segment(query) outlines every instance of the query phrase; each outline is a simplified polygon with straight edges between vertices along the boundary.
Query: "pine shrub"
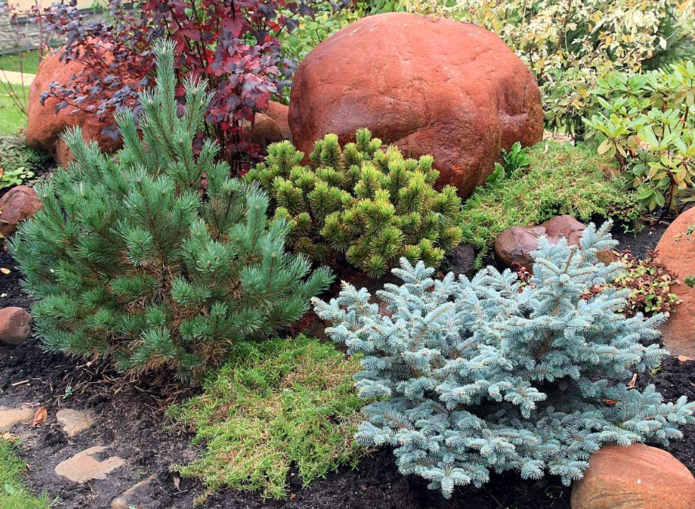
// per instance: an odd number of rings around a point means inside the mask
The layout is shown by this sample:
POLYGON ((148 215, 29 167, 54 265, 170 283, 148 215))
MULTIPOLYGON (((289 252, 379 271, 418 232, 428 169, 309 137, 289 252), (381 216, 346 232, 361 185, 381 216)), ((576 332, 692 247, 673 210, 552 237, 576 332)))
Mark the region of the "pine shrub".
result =
POLYGON ((117 117, 125 145, 114 158, 102 154, 95 142, 85 143, 78 128, 64 137, 76 160, 67 170, 60 170, 45 184, 37 187, 45 209, 21 227, 11 246, 26 278, 26 287, 37 300, 33 310, 36 327, 47 349, 88 357, 112 357, 121 369, 133 372, 169 367, 185 379, 194 378, 209 366, 217 365, 238 341, 259 339, 298 319, 308 308, 310 297, 325 289, 332 279, 327 269, 321 268, 310 275, 310 260, 284 252, 289 225, 281 219, 270 224, 266 218, 270 198, 262 190, 228 177, 231 168, 225 163, 215 162, 219 146, 208 140, 196 151, 193 146, 210 99, 204 83, 185 81, 186 109, 182 116, 177 115, 173 47, 169 42, 157 48, 159 65, 156 89, 140 94, 144 113, 137 119, 128 111, 117 117), (207 175, 207 187, 201 191, 201 179, 207 175))
POLYGON ((609 288, 586 297, 588 289, 608 283, 622 270, 618 262, 607 266, 598 262, 595 254, 616 244, 610 237, 607 224, 597 231, 591 224, 578 246, 568 246, 564 240, 553 246, 543 237, 538 244, 531 284, 523 286, 511 270, 500 273, 489 266, 470 280, 450 274, 440 280, 432 279, 433 270, 420 263, 413 267, 405 258, 394 272, 405 282, 402 286, 388 284, 378 295, 388 306, 383 314, 365 289, 358 290, 349 285, 330 304, 314 299, 318 316, 335 324, 326 331, 335 340, 346 343, 351 354, 363 352, 362 370, 354 377, 361 397, 381 399, 364 407, 367 420, 358 429, 357 442, 370 446, 393 445, 401 473, 419 475, 431 481, 430 487, 450 497, 456 485, 483 485, 492 471, 517 470, 523 478, 541 478, 546 472, 560 476, 565 484, 582 477, 590 456, 608 442, 627 446, 634 442, 653 441, 663 444, 682 436, 677 426, 694 422, 695 403, 688 403, 685 397, 666 404, 652 385, 642 391, 626 386, 633 375, 655 367, 667 352, 652 342, 659 337, 656 327, 664 321, 663 315, 646 318, 640 313, 628 318, 617 311, 624 307, 629 290, 609 288))
POLYGON ((362 129, 357 132, 356 143, 348 143, 341 149, 336 135, 330 134, 317 141, 308 167, 301 164, 305 154, 296 150, 289 141, 270 145, 268 159, 247 174, 247 182, 257 181, 272 194, 277 206, 275 218, 288 220, 292 226, 292 240, 295 250, 316 259, 325 260, 344 252, 348 261, 374 278, 382 275, 404 257, 412 261, 422 260, 431 266, 438 266, 446 251, 458 245, 462 234, 458 222, 461 204, 454 188, 448 185, 439 193, 433 186, 440 173, 433 168, 432 156, 423 156, 418 160, 405 158, 395 145, 382 152, 380 139, 372 138, 369 130, 362 129))

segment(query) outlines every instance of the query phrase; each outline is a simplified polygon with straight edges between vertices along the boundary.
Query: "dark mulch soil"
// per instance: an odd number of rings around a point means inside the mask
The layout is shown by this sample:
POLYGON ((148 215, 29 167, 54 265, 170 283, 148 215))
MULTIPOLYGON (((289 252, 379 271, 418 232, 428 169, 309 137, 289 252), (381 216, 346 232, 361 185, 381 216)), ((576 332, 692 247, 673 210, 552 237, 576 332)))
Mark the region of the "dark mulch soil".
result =
MULTIPOLYGON (((194 393, 188 388, 177 386, 170 380, 143 379, 136 383, 118 378, 110 367, 101 363, 89 363, 41 350, 38 339, 32 338, 16 348, 0 346, 0 405, 13 406, 28 402, 46 406, 49 418, 39 427, 20 426, 14 431, 22 440, 22 452, 28 464, 27 482, 32 490, 59 497, 56 508, 107 508, 112 498, 150 475, 155 474, 151 498, 145 502, 148 509, 191 508, 196 498, 205 494, 205 487, 195 480, 179 479, 170 470, 170 465, 190 462, 197 452, 190 444, 191 436, 168 421, 163 413, 167 405, 194 393), (78 486, 55 475, 53 470, 58 463, 95 444, 109 446, 108 454, 121 456, 127 463, 104 479, 78 486), (72 438, 66 438, 54 416, 62 407, 91 410, 96 415, 96 426, 72 438)), ((230 508, 422 509, 451 508, 497 509, 504 508, 531 509, 569 509, 570 490, 553 478, 537 481, 521 481, 515 474, 495 475, 483 489, 459 488, 450 502, 428 489, 424 479, 399 475, 391 451, 382 451, 363 458, 356 470, 343 469, 304 488, 296 474, 290 477, 291 497, 282 501, 265 501, 255 494, 221 490, 208 496, 202 506, 215 509, 230 508)), ((695 362, 680 363, 677 359, 668 358, 657 373, 637 379, 640 388, 653 382, 668 401, 683 395, 695 400, 695 362)), ((10 256, 0 250, 0 266, 11 270, 10 274, 0 276, 0 307, 17 306, 29 308, 32 301, 19 288, 19 275, 10 256)), ((620 249, 630 249, 637 257, 654 248, 666 225, 658 223, 636 235, 613 232, 621 243, 620 249)), ((695 425, 684 428, 684 439, 666 448, 695 473, 695 425)))

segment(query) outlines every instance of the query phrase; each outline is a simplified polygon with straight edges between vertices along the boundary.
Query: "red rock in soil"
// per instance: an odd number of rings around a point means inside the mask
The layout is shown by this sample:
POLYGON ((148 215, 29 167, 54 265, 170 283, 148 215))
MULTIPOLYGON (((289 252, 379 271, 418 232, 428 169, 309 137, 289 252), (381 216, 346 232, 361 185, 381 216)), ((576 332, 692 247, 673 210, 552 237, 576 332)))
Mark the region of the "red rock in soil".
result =
POLYGON ((104 151, 109 152, 118 149, 121 145, 121 140, 114 140, 110 137, 103 135, 102 131, 108 123, 99 121, 96 115, 81 111, 74 113, 75 108, 70 106, 61 110, 56 114, 55 107, 60 101, 55 98, 47 98, 43 106, 40 101, 42 93, 47 91, 51 82, 56 82, 60 84, 67 84, 72 77, 80 73, 85 67, 76 61, 66 62, 59 59, 61 49, 57 52, 46 56, 40 64, 37 75, 30 87, 28 106, 28 124, 26 134, 26 142, 31 147, 49 152, 60 166, 66 166, 72 159, 72 155, 60 136, 68 127, 79 126, 85 140, 96 140, 104 151))
POLYGON ((351 24, 318 45, 301 63, 295 76, 291 95, 289 123, 295 145, 308 155, 315 141, 328 133, 338 134, 341 143, 353 141, 356 130, 365 126, 384 142, 397 144, 408 158, 431 154, 440 173, 439 187, 449 184, 458 187, 460 196, 466 197, 490 175, 502 148, 509 149, 515 141, 530 145, 542 140, 544 119, 539 89, 534 77, 523 62, 496 35, 475 25, 405 13, 387 13, 364 18, 351 24))
POLYGON ((288 117, 289 107, 274 101, 270 101, 267 109, 260 113, 256 114, 253 130, 251 134, 251 138, 253 142, 260 146, 264 152, 269 144, 286 140, 291 139, 291 133, 289 128, 288 117))
POLYGON ((16 232, 18 224, 30 218, 37 212, 43 208, 43 204, 34 190, 27 186, 15 186, 0 199, 0 237, 8 238, 16 232))
POLYGON ((569 245, 577 245, 586 227, 580 222, 568 215, 563 215, 551 219, 538 226, 518 226, 506 229, 500 234, 495 243, 495 252, 498 260, 510 267, 516 262, 530 271, 533 264, 531 253, 537 249, 539 236, 547 235, 551 243, 555 244, 562 238, 566 238, 569 245))
POLYGON ((671 291, 677 295, 682 301, 665 324, 661 326, 662 339, 670 353, 675 356, 695 357, 695 290, 682 283, 687 276, 695 276, 695 234, 687 235, 687 229, 695 223, 695 208, 690 208, 679 216, 665 231, 656 248, 657 257, 664 266, 678 278, 679 283, 671 286, 671 291))
POLYGON ((25 341, 29 336, 31 332, 30 326, 31 318, 30 314, 22 308, 16 307, 7 307, 0 310, 0 342, 11 345, 18 345, 25 341))
POLYGON ((608 445, 592 456, 583 479, 573 484, 571 499, 571 509, 695 509, 695 479, 688 469, 668 452, 641 444, 634 444, 627 448, 616 445, 608 445))

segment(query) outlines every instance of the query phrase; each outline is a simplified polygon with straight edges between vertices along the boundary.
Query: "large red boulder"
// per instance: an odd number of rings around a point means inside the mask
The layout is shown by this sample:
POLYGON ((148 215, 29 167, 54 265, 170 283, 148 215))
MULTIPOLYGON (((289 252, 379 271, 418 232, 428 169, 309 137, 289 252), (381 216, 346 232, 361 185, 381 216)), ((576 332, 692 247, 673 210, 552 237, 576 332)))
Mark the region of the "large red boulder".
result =
POLYGON ((121 140, 116 140, 101 133, 107 122, 100 121, 96 114, 81 111, 69 106, 56 113, 55 108, 60 101, 55 98, 48 97, 42 106, 41 97, 44 92, 48 91, 50 83, 54 82, 64 85, 68 83, 72 77, 79 74, 85 67, 80 63, 73 61, 67 62, 60 60, 60 51, 47 55, 40 63, 36 77, 30 87, 28 106, 28 124, 26 134, 27 145, 37 149, 44 150, 52 154, 58 164, 65 167, 72 159, 72 155, 60 136, 68 127, 78 126, 82 129, 82 133, 85 140, 96 140, 104 151, 109 152, 118 149, 121 145, 121 140))
POLYGON ((295 145, 308 155, 316 140, 329 133, 337 134, 341 143, 353 141, 356 130, 365 126, 386 144, 396 143, 408 158, 431 153, 441 174, 438 186, 449 184, 458 187, 460 196, 466 197, 492 173, 501 148, 509 149, 517 140, 527 146, 542 139, 544 117, 539 89, 534 77, 524 63, 496 35, 475 25, 405 13, 387 13, 364 18, 346 27, 318 45, 301 63, 294 78, 290 105, 289 122, 295 145))
POLYGON ((641 444, 634 444, 627 448, 616 445, 608 445, 590 457, 589 467, 584 474, 584 478, 573 485, 571 500, 571 509, 695 509, 695 479, 690 471, 668 452, 641 444))
POLYGON ((677 295, 682 301, 665 324, 661 326, 662 340, 672 355, 695 358, 695 289, 684 284, 684 279, 689 276, 695 276, 695 234, 688 234, 689 228, 695 224, 695 208, 690 208, 679 216, 667 229, 657 245, 656 252, 658 258, 665 267, 678 278, 679 283, 671 286, 671 291, 677 295))

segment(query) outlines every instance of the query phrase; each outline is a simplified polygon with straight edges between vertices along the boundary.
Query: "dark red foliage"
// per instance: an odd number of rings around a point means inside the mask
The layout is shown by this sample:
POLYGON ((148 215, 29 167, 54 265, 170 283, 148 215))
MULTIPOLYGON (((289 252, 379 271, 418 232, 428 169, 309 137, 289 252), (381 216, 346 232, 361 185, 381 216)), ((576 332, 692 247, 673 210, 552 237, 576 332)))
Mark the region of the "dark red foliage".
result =
MULTIPOLYGON (((181 84, 185 78, 206 79, 214 96, 206 115, 208 135, 217 139, 236 171, 242 170, 244 163, 257 156, 256 148, 246 140, 245 129, 252 125, 255 113, 266 108, 272 95, 279 92, 293 72, 293 63, 282 58, 278 36, 284 30, 292 30, 297 24, 296 17, 314 13, 305 0, 150 0, 124 5, 121 0, 111 0, 109 15, 102 21, 89 24, 73 3, 58 3, 45 10, 43 16, 49 21, 49 29, 63 37, 67 42, 61 57, 85 63, 85 70, 65 84, 54 83, 44 95, 61 98, 60 108, 69 106, 93 112, 105 119, 121 107, 139 111, 138 93, 142 88, 151 85, 153 74, 153 44, 163 36, 175 41, 177 51, 177 78, 181 84)), ((179 99, 183 99, 183 85, 178 90, 179 99)), ((118 135, 111 125, 109 135, 118 135)))

